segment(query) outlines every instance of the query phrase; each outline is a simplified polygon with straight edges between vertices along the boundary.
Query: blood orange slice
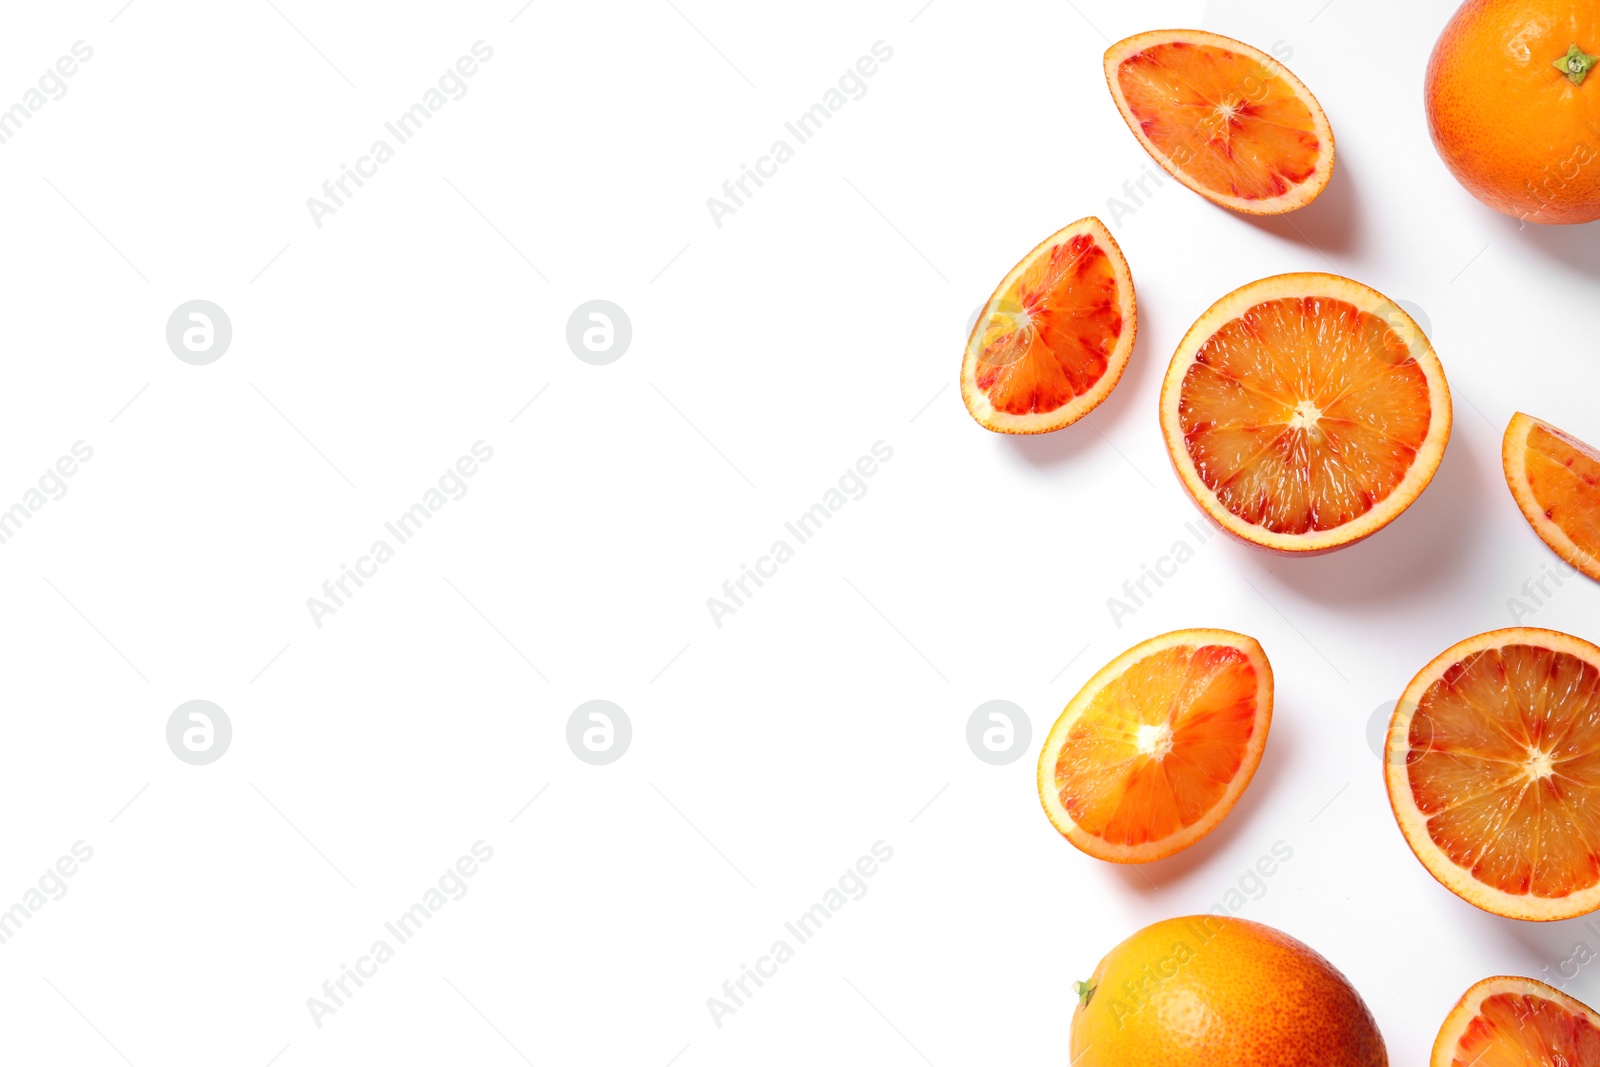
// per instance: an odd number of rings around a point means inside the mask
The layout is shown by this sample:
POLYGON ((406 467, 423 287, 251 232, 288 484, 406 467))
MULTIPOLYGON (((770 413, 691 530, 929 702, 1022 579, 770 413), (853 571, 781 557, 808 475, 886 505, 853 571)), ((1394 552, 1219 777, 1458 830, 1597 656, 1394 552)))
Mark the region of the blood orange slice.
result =
POLYGON ((1305 85, 1277 60, 1249 45, 1217 34, 1195 30, 1160 30, 1140 34, 1111 45, 1104 57, 1105 75, 1113 98, 1126 123, 1156 162, 1183 184, 1221 206, 1252 214, 1279 214, 1307 205, 1319 195, 1330 179, 1334 162, 1334 137, 1325 113, 1305 85))
POLYGON ((1043 744, 1038 767, 1038 785, 1043 808, 1055 828, 1080 850, 1101 859, 1123 863, 1147 862, 1169 856, 1203 838, 1227 815, 1253 776, 1264 750, 1273 710, 1273 674, 1265 653, 1254 638, 1223 630, 1189 629, 1154 638, 1129 649, 1099 671, 1068 704, 1043 744))
POLYGON ((1509 424, 1503 439, 1502 459, 1506 480, 1521 510, 1540 538, 1557 554, 1588 576, 1600 581, 1600 451, 1546 423, 1517 412, 1509 424))
POLYGON ((974 419, 991 431, 1015 434, 1044 433, 1068 426, 1100 404, 1117 384, 1132 352, 1136 330, 1135 292, 1126 262, 1114 239, 1098 219, 1089 217, 1070 224, 1036 247, 1006 275, 979 315, 965 351, 961 374, 962 396, 974 419))
POLYGON ((1170 457, 1186 490, 1217 524, 1240 539, 1269 549, 1297 553, 1328 551, 1356 542, 1390 523, 1422 492, 1440 464, 1451 428, 1451 400, 1443 370, 1425 335, 1397 304, 1365 285, 1329 273, 1278 275, 1245 285, 1219 300, 1190 328, 1172 359, 1161 394, 1161 423, 1170 457))
POLYGON ((1498 915, 1527 920, 1559 920, 1600 908, 1600 724, 1600 647, 1558 631, 1516 627, 1479 635, 1446 649, 1413 679, 1396 707, 1386 739, 1385 779, 1393 812, 1412 851, 1438 881, 1470 903, 1498 915))
POLYGON ((1447 1017, 1434 1044, 1430 1061, 1431 1067, 1586 1067, 1600 1063, 1600 1015, 1578 1000, 1542 982, 1523 977, 1499 976, 1484 979, 1470 987, 1447 1017))

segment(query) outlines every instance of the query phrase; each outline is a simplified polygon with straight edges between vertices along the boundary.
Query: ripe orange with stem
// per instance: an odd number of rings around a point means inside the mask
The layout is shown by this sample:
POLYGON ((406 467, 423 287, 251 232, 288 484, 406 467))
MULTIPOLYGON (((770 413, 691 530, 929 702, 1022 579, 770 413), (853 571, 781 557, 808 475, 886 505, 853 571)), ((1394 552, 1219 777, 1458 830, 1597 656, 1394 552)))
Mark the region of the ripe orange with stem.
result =
POLYGON ((1072 1017, 1070 1063, 1075 1067, 1383 1067, 1388 1061, 1380 1032, 1361 997, 1342 974, 1309 946, 1271 927, 1242 919, 1209 914, 1165 920, 1144 928, 1108 952, 1088 980, 1074 984, 1080 999, 1072 1017))
POLYGON ((1445 166, 1468 191, 1495 210, 1536 223, 1581 223, 1600 219, 1600 75, 1591 71, 1600 58, 1600 5, 1590 0, 1466 0, 1439 36, 1427 67, 1424 97, 1430 133, 1445 166))

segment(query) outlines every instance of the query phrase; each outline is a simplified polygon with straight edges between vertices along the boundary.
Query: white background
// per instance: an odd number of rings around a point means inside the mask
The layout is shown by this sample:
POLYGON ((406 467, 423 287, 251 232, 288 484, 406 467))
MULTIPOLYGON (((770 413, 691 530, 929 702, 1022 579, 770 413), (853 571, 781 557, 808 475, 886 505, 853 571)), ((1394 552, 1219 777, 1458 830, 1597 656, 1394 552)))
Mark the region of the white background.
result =
MULTIPOLYGON (((6 664, 0 909, 82 839, 94 855, 0 952, 0 1060, 76 1064, 593 1063, 1064 1063, 1073 980, 1145 922, 1210 908, 1279 840, 1294 854, 1241 913, 1289 931, 1330 956, 1367 998, 1397 1063, 1419 1061, 1456 996, 1488 973, 1545 974, 1592 934, 1579 923, 1531 926, 1482 914, 1438 887, 1408 852, 1388 810, 1368 723, 1428 659, 1459 638, 1512 622, 1506 600, 1554 561, 1514 507, 1498 469, 1499 432, 1518 408, 1595 440, 1594 296, 1600 253, 1592 228, 1520 230, 1454 185, 1427 142, 1421 72, 1450 0, 1031 4, 895 3, 361 4, 102 0, 9 8, 0 37, 0 107, 13 103, 78 39, 95 55, 0 152, 6 381, 0 392, 0 508, 14 503, 80 438, 95 456, 0 552, 6 664), (1423 309, 1456 396, 1455 435, 1434 484, 1405 516, 1369 542, 1329 557, 1285 561, 1215 538, 1120 629, 1105 604, 1198 518, 1170 472, 1156 426, 1157 384, 1180 334, 1216 296, 1266 274, 1324 268, 1350 275, 1423 309), (1113 228, 1138 282, 1139 346, 1116 393, 1086 422, 1043 439, 1002 439, 970 421, 954 386, 968 318, 1018 256, 1067 221, 1097 213, 1148 163, 1107 97, 1099 57, 1109 41, 1152 27, 1199 24, 1280 52, 1325 105, 1339 140, 1334 182, 1311 208, 1271 222, 1231 215, 1170 182, 1113 228), (1277 715, 1261 772, 1223 827, 1181 856, 1134 871, 1089 860, 1053 833, 1033 793, 1037 743, 1092 671, 1137 639, 1200 624, 1258 635, 1277 669, 1277 715), (428 527, 320 629, 305 604, 480 439, 495 455, 428 527), (456 900, 319 1029, 305 1005, 480 838, 495 852, 456 900), (705 1005, 879 839, 895 851, 854 902, 719 1029, 705 1005), (705 603, 881 439, 894 459, 744 607, 716 628, 705 603), (316 228, 305 204, 481 38, 495 56, 347 205, 316 228), (881 39, 894 56, 746 205, 716 227, 705 205, 881 39), (1009 767, 981 764, 964 741, 971 710, 1000 697, 1028 710, 1034 743, 1009 767), (195 368, 167 350, 166 317, 194 297, 220 303, 235 329, 223 359, 195 368), (594 697, 627 709, 633 746, 609 767, 580 763, 564 742, 568 715, 594 697), (196 697, 226 709, 235 737, 218 763, 189 767, 166 748, 167 716, 196 697), (614 365, 588 366, 566 348, 567 316, 594 297, 627 309, 634 341, 614 365)), ((1595 638, 1600 591, 1577 578, 1527 621, 1595 638)), ((1600 966, 1567 986, 1600 997, 1600 966)))

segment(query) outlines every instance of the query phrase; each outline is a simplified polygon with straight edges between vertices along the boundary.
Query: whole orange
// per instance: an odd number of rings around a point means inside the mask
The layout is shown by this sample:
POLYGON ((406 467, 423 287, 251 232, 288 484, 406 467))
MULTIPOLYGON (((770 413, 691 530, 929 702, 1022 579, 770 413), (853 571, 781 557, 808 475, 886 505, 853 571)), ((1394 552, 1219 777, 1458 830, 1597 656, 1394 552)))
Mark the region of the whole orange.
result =
POLYGON ((1078 983, 1079 1001, 1071 1027, 1071 1063, 1076 1067, 1303 1067, 1387 1067, 1385 1047, 1374 1021, 1357 992, 1331 964, 1305 944, 1270 927, 1242 919, 1205 915, 1165 920, 1144 928, 1108 953, 1087 982, 1078 983))
POLYGON ((1600 218, 1600 71, 1590 72, 1600 54, 1600 3, 1595 0, 1467 0, 1450 20, 1436 44, 1426 72, 1425 99, 1430 132, 1438 152, 1457 180, 1480 200, 1499 211, 1538 223, 1582 223, 1600 218))

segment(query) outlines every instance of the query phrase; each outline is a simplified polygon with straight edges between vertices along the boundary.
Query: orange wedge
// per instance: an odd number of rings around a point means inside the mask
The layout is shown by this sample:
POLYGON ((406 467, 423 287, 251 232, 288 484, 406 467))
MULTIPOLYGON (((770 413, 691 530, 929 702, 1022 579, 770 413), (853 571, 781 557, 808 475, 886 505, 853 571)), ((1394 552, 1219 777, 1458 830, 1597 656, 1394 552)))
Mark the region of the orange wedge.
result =
POLYGON ((1251 214, 1279 214, 1308 205, 1327 186, 1334 164, 1334 138, 1326 115, 1306 86, 1278 61, 1256 48, 1224 36, 1199 30, 1157 30, 1136 35, 1111 46, 1103 58, 1107 83, 1121 116, 1149 154, 1181 183, 1220 206, 1251 214))
POLYGON ((1470 987, 1447 1017, 1434 1044, 1430 1061, 1431 1067, 1584 1067, 1600 1063, 1600 1015, 1578 1000, 1542 982, 1522 977, 1500 976, 1485 979, 1470 987))
POLYGON ((1171 361, 1161 393, 1161 424, 1170 457, 1182 483, 1201 508, 1223 529, 1248 543, 1288 553, 1321 553, 1349 545, 1385 527, 1421 494, 1440 464, 1451 429, 1451 399, 1442 368, 1426 336, 1397 304, 1365 285, 1328 273, 1303 273, 1273 276, 1243 286, 1217 301, 1187 332, 1171 361))
POLYGON ((1154 638, 1129 649, 1099 671, 1068 704, 1043 744, 1038 767, 1038 787, 1044 810, 1055 828, 1079 849, 1097 858, 1120 863, 1146 862, 1169 856, 1203 838, 1227 815, 1253 776, 1263 753, 1272 716, 1273 674, 1265 653, 1254 638, 1223 630, 1189 629, 1154 638))
POLYGON ((975 420, 991 431, 1013 434, 1045 433, 1071 425, 1105 400, 1122 375, 1132 351, 1136 332, 1135 294, 1126 261, 1112 236, 1097 218, 1089 217, 1070 224, 1037 246, 1007 274, 979 314, 965 351, 961 374, 962 397, 975 420))
POLYGON ((1521 510, 1540 538, 1556 553, 1586 575, 1600 581, 1600 451, 1546 423, 1517 412, 1512 419, 1503 437, 1502 460, 1507 483, 1521 510))
POLYGON ((1600 907, 1600 647, 1561 632, 1514 627, 1482 634, 1448 648, 1411 681, 1395 710, 1386 739, 1385 779, 1392 808, 1409 846, 1430 873, 1448 889, 1480 908, 1505 917, 1539 921, 1572 918, 1600 907))

